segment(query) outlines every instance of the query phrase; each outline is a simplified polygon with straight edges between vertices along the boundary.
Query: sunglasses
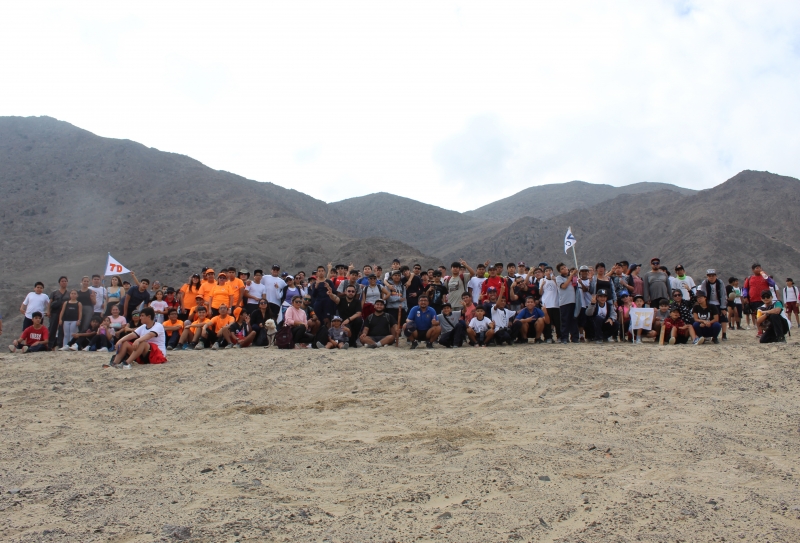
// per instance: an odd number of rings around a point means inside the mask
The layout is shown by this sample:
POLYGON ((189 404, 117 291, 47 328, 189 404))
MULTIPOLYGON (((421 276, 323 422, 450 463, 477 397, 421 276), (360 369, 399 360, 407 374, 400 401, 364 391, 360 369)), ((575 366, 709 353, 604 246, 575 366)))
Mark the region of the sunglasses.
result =
POLYGON ((302 303, 301 302, 301 300, 296 300, 291 303, 296 304, 302 303))
POLYGON ((672 297, 682 297, 682 294, 678 293, 676 293, 672 295, 674 296, 672 297))
POLYGON ((268 302, 263 301, 265 302, 259 302, 259 305, 265 305, 266 307, 267 303, 268 302))

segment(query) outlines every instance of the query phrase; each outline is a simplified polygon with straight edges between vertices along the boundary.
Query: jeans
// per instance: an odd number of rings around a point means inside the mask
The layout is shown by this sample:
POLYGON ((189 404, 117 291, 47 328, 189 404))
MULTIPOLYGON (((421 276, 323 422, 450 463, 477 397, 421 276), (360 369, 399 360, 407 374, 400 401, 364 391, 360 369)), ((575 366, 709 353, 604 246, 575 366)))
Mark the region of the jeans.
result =
POLYGON ((717 337, 721 330, 721 324, 715 322, 709 327, 701 327, 699 322, 694 322, 693 325, 695 332, 698 337, 713 338, 717 338, 717 337))
POLYGON ((63 321, 63 338, 62 347, 67 347, 71 341, 73 335, 79 331, 78 329, 79 321, 63 321))

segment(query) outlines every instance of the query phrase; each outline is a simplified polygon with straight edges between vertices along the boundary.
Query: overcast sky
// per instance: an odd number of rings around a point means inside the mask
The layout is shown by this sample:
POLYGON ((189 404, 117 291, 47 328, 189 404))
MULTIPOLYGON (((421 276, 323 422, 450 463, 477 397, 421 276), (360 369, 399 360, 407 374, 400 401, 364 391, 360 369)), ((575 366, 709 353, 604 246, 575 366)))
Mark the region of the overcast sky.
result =
POLYGON ((188 155, 214 168, 296 189, 328 202, 383 190, 458 211, 470 210, 533 185, 574 180, 621 185, 643 181, 667 182, 694 188, 711 187, 748 168, 800 177, 800 1, 671 1, 663 0, 540 2, 327 2, 3 2, 0 6, 0 115, 49 115, 107 137, 131 139, 158 149, 188 155))

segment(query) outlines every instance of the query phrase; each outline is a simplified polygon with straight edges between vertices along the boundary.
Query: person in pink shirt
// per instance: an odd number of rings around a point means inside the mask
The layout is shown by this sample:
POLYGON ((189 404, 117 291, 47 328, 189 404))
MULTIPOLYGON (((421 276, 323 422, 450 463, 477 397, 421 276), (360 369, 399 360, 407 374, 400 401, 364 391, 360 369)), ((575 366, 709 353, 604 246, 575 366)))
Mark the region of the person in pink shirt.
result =
POLYGON ((295 344, 299 348, 306 348, 308 343, 307 334, 307 315, 303 308, 301 296, 293 296, 290 307, 286 309, 284 316, 284 323, 292 328, 292 332, 295 344))

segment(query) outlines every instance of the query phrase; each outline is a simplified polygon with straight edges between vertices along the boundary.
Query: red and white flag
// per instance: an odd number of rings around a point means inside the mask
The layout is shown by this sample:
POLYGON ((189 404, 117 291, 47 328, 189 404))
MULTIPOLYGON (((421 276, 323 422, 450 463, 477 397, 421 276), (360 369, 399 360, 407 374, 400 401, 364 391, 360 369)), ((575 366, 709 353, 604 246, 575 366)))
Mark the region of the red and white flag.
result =
POLYGON ((104 275, 105 276, 121 275, 126 273, 130 273, 130 270, 128 269, 115 259, 109 253, 106 267, 104 275))

